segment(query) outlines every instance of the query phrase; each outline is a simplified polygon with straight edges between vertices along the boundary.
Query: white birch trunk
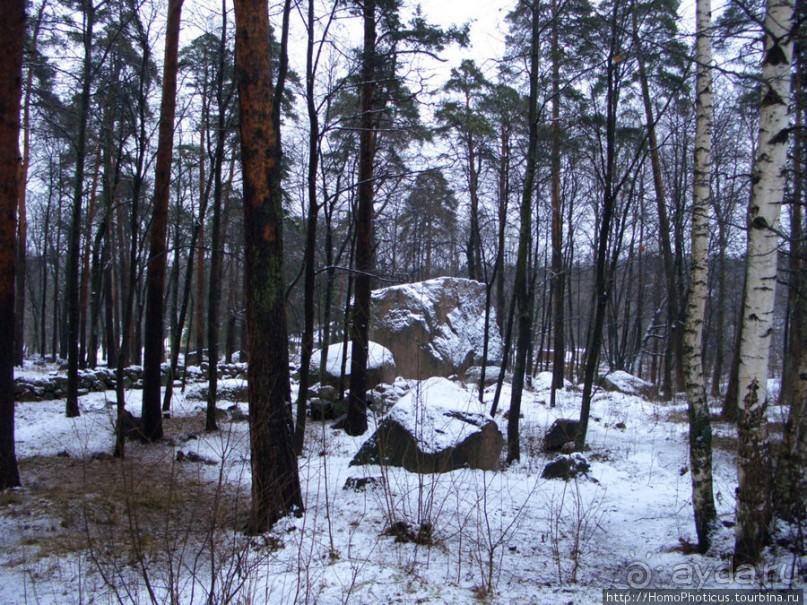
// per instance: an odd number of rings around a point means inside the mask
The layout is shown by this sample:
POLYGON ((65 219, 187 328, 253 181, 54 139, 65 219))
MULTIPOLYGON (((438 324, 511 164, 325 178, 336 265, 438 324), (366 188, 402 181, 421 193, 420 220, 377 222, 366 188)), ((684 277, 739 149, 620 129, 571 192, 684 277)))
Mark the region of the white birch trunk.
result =
POLYGON ((762 72, 762 97, 760 108, 758 147, 753 170, 753 185, 748 217, 748 248, 747 252, 745 296, 740 354, 738 403, 739 421, 737 519, 735 541, 734 566, 757 562, 768 536, 768 526, 771 518, 770 493, 771 468, 766 411, 768 403, 767 380, 777 269, 778 225, 785 184, 785 171, 788 131, 788 107, 790 94, 793 18, 793 0, 768 0, 765 23, 766 35, 762 72))
POLYGON ((696 123, 693 214, 692 219, 690 280, 684 332, 684 367, 689 416, 689 448, 693 504, 699 551, 708 551, 716 514, 713 495, 711 429, 709 408, 705 388, 701 353, 708 280, 708 251, 711 203, 710 195, 712 117, 711 37, 711 0, 696 0, 696 25, 696 123))

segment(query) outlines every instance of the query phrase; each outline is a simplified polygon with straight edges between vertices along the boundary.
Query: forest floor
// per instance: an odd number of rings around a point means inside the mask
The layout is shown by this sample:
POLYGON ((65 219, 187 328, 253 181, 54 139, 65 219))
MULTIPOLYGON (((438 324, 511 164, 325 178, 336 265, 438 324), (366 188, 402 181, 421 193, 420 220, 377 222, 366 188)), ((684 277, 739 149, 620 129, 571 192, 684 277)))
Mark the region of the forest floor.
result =
MULTIPOLYGON (((705 555, 694 553, 685 402, 652 402, 637 396, 601 391, 594 396, 586 457, 591 466, 588 476, 568 482, 539 478, 544 465, 554 456, 542 452, 542 437, 555 418, 578 418, 581 393, 573 386, 559 392, 557 408, 549 408, 548 374, 540 374, 522 403, 521 461, 498 472, 463 470, 434 475, 418 475, 396 468, 348 465, 367 436, 354 438, 317 421, 308 423, 305 455, 299 461, 306 513, 281 520, 269 535, 244 537, 250 490, 248 425, 222 412, 219 432, 204 434, 203 402, 177 395, 172 418, 165 420, 166 439, 152 446, 128 441, 125 460, 113 459, 114 392, 87 394, 80 399, 81 417, 66 419, 63 400, 16 404, 17 450, 24 487, 0 494, 0 603, 406 603, 602 603, 604 588, 749 588, 804 587, 806 563, 791 552, 795 529, 782 524, 761 568, 730 574, 736 484, 734 427, 715 422, 715 494, 720 523, 711 550, 705 555), (421 532, 421 540, 403 541, 388 532, 391 519, 421 532), (344 489, 347 478, 381 478, 362 489, 344 489)), ((140 391, 127 392, 129 410, 139 413, 140 391)), ((784 411, 773 406, 770 420, 781 423, 784 411)), ((236 406, 246 413, 246 403, 222 402, 222 407, 236 406)), ((501 399, 506 410, 510 392, 506 384, 501 399)), ((497 421, 505 435, 507 419, 497 414, 497 421)))

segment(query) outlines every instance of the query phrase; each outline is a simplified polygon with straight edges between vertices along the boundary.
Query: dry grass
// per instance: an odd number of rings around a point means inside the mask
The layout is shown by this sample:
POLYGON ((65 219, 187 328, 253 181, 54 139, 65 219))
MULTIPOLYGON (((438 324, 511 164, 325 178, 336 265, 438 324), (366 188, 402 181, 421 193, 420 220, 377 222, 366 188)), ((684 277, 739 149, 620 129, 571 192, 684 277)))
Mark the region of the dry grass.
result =
POLYGON ((34 551, 39 557, 64 555, 96 550, 105 553, 126 553, 129 558, 156 558, 182 544, 202 544, 216 531, 238 531, 245 525, 249 494, 232 485, 215 479, 215 468, 195 462, 176 462, 176 449, 170 444, 181 434, 201 428, 202 419, 194 418, 166 419, 166 442, 148 445, 129 442, 124 461, 104 454, 82 459, 59 455, 51 457, 39 456, 19 460, 20 470, 25 480, 25 490, 6 492, 0 495, 0 514, 15 523, 21 537, 17 545, 25 547, 29 558, 34 551))
MULTIPOLYGON (((733 425, 725 420, 719 415, 712 415, 711 422, 713 427, 719 427, 730 429, 730 434, 719 434, 713 431, 712 442, 712 448, 732 453, 737 452, 738 444, 736 430, 733 425)), ((768 428, 770 440, 774 444, 781 442, 784 434, 785 427, 784 422, 778 421, 768 423, 768 428)), ((676 409, 665 414, 663 418, 666 422, 681 424, 687 424, 689 421, 687 410, 676 409)))

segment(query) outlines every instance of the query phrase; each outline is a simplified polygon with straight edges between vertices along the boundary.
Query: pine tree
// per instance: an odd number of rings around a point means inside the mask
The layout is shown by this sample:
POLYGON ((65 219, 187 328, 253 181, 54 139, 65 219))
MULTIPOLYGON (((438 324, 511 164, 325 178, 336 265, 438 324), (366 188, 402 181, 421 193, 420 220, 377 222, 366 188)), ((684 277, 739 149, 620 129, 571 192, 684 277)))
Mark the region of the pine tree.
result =
MULTIPOLYGON (((282 94, 283 80, 275 87, 272 83, 270 35, 267 0, 235 0, 236 36, 236 69, 238 82, 243 183, 246 271, 245 280, 249 366, 248 385, 252 479, 252 505, 248 532, 263 533, 285 514, 304 510, 293 440, 293 423, 290 406, 289 366, 283 264, 281 161, 279 98, 282 94)), ((284 5, 284 20, 279 75, 283 77, 290 5, 288 1, 284 5)))
POLYGON ((16 225, 19 190, 19 173, 20 157, 18 145, 20 122, 20 104, 22 77, 22 62, 25 31, 25 4, 23 0, 14 0, 3 3, 3 17, 0 21, 0 340, 7 345, 0 348, 0 490, 21 485, 15 452, 14 431, 14 346, 14 330, 16 225))

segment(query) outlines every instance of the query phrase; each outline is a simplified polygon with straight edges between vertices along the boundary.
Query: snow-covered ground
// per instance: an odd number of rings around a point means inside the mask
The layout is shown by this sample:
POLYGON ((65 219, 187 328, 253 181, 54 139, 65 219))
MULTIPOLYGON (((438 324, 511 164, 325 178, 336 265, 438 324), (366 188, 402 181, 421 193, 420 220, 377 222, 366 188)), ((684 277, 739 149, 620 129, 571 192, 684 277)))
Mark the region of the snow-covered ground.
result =
MULTIPOLYGON (((107 468, 126 476, 128 466, 100 454, 113 451, 113 392, 82 396, 80 418, 65 419, 62 400, 16 405, 17 449, 25 486, 0 498, 0 603, 63 603, 152 602, 206 602, 211 585, 217 602, 260 603, 466 603, 479 599, 493 603, 602 603, 602 588, 649 587, 803 587, 804 576, 793 578, 793 555, 782 547, 768 550, 764 570, 729 577, 736 478, 731 448, 715 450, 715 494, 721 524, 709 555, 691 554, 686 545, 695 540, 691 509, 684 402, 652 403, 637 396, 601 391, 594 396, 586 456, 591 465, 590 477, 568 482, 540 479, 542 468, 551 456, 541 452, 542 435, 556 418, 577 418, 581 395, 572 387, 559 393, 557 408, 549 408, 548 379, 540 374, 522 404, 521 461, 500 472, 463 470, 437 475, 417 475, 395 468, 347 466, 366 437, 353 438, 319 423, 309 422, 305 455, 299 460, 306 514, 281 520, 269 536, 245 538, 237 521, 223 522, 215 532, 191 515, 165 513, 173 522, 147 524, 148 511, 140 513, 123 490, 117 504, 94 496, 107 468), (82 475, 67 503, 55 500, 57 478, 46 473, 65 468, 66 461, 82 475), (125 528, 105 541, 99 507, 125 511, 125 528), (428 539, 401 543, 385 532, 391 521, 403 522, 428 539), (363 489, 343 489, 348 478, 381 477, 363 489)), ((129 442, 127 461, 171 470, 166 492, 195 489, 230 495, 212 501, 225 510, 222 518, 242 519, 250 501, 248 424, 221 419, 219 433, 203 434, 202 402, 177 396, 166 442, 150 446, 129 442)), ((138 414, 141 392, 131 390, 127 406, 138 414)), ((734 431, 727 425, 717 425, 716 434, 730 439, 734 431)), ((505 384, 500 408, 506 410, 511 392, 505 384)), ((182 506, 196 511, 195 495, 182 506)), ((504 434, 507 420, 496 415, 504 434)), ((130 490, 147 489, 133 481, 130 490)))

